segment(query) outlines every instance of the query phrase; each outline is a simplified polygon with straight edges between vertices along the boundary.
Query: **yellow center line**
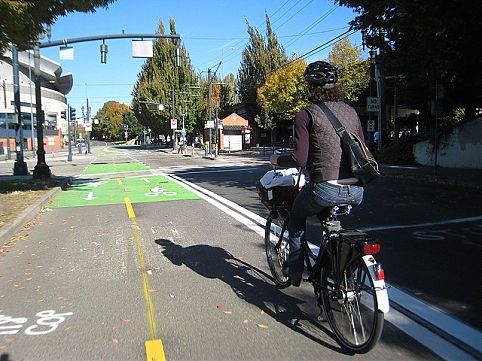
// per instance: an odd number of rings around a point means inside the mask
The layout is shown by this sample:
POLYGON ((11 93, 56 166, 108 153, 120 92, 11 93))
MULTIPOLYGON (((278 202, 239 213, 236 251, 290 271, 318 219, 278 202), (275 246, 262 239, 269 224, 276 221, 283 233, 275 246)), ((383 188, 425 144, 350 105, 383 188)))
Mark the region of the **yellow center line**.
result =
POLYGON ((132 222, 135 235, 138 257, 141 271, 144 297, 146 302, 147 307, 149 328, 150 328, 151 340, 147 340, 145 343, 146 349, 147 361, 165 361, 165 357, 161 340, 157 338, 157 329, 154 314, 154 308, 152 300, 150 296, 148 278, 143 249, 141 239, 140 232, 130 198, 125 196, 124 200, 128 214, 128 215, 132 222))

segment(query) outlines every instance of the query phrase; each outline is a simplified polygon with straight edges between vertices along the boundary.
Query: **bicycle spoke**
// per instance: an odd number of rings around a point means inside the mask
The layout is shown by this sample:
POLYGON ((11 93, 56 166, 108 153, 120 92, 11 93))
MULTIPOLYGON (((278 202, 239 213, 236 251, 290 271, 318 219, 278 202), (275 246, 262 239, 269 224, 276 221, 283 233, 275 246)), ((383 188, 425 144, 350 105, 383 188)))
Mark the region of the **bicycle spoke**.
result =
POLYGON ((322 284, 324 301, 327 317, 336 337, 342 345, 357 352, 367 352, 379 338, 383 321, 383 313, 381 317, 377 309, 375 292, 370 292, 373 288, 373 284, 365 265, 361 262, 357 265, 351 265, 342 274, 342 280, 337 288, 335 284, 332 276, 322 272, 322 284), (364 284, 365 280, 368 284, 365 288, 364 284))

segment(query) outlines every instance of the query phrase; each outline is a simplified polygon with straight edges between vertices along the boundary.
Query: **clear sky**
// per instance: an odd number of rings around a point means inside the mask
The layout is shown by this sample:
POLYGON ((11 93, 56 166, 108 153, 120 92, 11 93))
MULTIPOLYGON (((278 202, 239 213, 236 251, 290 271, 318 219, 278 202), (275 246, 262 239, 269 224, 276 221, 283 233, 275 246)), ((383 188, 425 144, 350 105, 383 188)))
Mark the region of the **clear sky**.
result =
MULTIPOLYGON (((210 0, 206 1, 186 0, 118 0, 106 9, 99 9, 94 13, 74 13, 58 18, 52 29, 52 41, 98 35, 117 34, 154 34, 161 20, 169 32, 169 16, 174 18, 177 31, 190 56, 193 65, 198 72, 204 71, 224 60, 218 71, 219 75, 230 73, 237 75, 241 59, 241 53, 248 41, 246 20, 264 33, 266 29, 265 10, 270 17, 272 27, 279 39, 286 49, 287 55, 302 55, 348 30, 348 23, 355 16, 351 8, 337 7, 331 0, 210 0)), ((74 85, 67 97, 69 102, 77 111, 77 117, 81 116, 81 108, 88 97, 93 117, 106 101, 113 100, 130 105, 132 88, 145 60, 131 57, 131 39, 106 40, 108 47, 107 64, 100 64, 100 41, 71 44, 74 48, 74 60, 59 60, 59 47, 41 49, 41 54, 61 64, 64 70, 73 73, 74 85)), ((330 47, 305 58, 308 62, 327 58, 330 47)), ((353 46, 361 45, 361 33, 355 33, 349 38, 353 46)))

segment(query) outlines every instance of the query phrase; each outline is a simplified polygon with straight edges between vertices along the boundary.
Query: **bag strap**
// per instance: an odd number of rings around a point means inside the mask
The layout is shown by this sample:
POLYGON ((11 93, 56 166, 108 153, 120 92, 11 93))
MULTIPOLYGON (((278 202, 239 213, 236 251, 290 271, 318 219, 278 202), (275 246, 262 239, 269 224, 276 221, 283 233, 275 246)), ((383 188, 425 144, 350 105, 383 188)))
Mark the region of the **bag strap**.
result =
POLYGON ((316 103, 316 104, 326 116, 334 128, 337 134, 346 144, 350 144, 351 140, 351 138, 348 133, 347 133, 345 128, 338 119, 328 107, 323 103, 316 103))
POLYGON ((302 167, 299 167, 298 169, 299 175, 298 173, 298 178, 296 184, 296 189, 299 189, 299 185, 302 173, 302 167))

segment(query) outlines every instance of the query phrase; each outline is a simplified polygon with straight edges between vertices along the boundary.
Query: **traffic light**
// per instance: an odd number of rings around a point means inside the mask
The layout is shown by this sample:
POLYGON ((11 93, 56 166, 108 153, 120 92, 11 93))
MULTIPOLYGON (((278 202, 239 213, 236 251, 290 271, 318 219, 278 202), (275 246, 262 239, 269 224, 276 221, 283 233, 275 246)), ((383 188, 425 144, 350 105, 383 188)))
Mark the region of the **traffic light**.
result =
POLYGON ((66 114, 67 116, 66 110, 62 111, 61 112, 61 117, 62 119, 66 119, 66 114))
POLYGON ((75 120, 76 118, 76 109, 72 107, 70 107, 70 118, 71 120, 75 120))

